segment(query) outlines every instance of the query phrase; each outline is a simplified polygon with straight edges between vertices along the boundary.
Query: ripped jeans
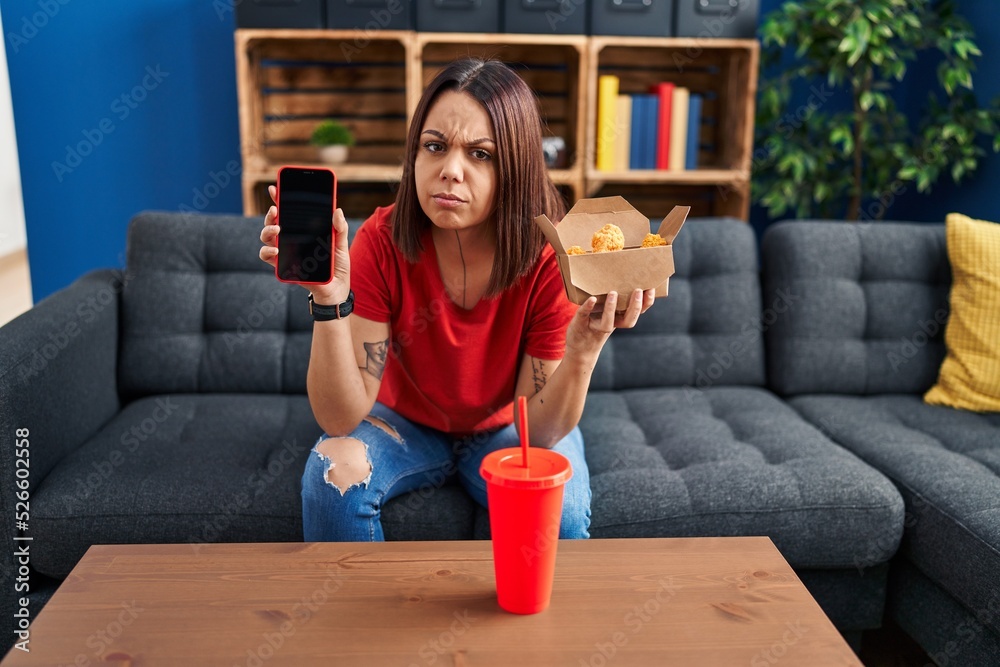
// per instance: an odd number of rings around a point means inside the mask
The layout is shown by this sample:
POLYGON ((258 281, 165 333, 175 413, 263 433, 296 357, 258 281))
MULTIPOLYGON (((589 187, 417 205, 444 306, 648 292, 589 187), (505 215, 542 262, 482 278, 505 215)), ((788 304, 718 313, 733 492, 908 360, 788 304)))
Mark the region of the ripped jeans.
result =
MULTIPOLYGON (((446 434, 411 422, 380 403, 376 403, 369 416, 346 438, 321 437, 310 453, 302 479, 303 527, 305 541, 384 541, 380 517, 384 502, 409 491, 440 486, 444 480, 456 474, 460 483, 476 502, 487 508, 486 484, 479 474, 480 463, 487 454, 500 448, 520 446, 514 425, 458 441, 446 434), (323 442, 329 456, 317 450, 323 442)), ((574 475, 565 486, 560 538, 589 538, 591 492, 581 433, 577 426, 553 448, 570 459, 574 475)))

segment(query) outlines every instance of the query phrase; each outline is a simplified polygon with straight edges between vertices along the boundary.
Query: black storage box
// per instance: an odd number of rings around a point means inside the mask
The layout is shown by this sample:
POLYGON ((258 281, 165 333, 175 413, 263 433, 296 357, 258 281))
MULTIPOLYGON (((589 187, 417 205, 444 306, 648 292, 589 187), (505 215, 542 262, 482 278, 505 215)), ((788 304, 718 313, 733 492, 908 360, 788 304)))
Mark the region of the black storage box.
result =
POLYGON ((752 38, 756 36, 760 9, 760 0, 677 0, 676 37, 703 37, 752 38))
POLYGON ((413 0, 326 0, 327 27, 332 29, 403 30, 414 29, 413 0))
POLYGON ((673 36, 674 0, 591 0, 591 35, 656 36, 673 36))
POLYGON ((500 32, 500 0, 417 0, 416 30, 424 32, 474 32, 495 33, 500 32))
POLYGON ((504 19, 503 28, 506 33, 560 34, 586 34, 586 28, 589 0, 503 0, 504 10, 504 19))
POLYGON ((278 28, 321 29, 326 27, 324 12, 324 0, 242 0, 234 4, 237 28, 278 28))

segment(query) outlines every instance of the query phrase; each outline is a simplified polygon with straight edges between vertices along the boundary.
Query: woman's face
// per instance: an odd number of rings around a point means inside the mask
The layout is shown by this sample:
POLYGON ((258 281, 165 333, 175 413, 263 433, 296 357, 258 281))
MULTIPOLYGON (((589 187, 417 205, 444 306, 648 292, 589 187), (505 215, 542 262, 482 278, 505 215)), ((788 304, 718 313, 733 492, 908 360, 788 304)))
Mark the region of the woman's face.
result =
POLYGON ((442 229, 468 229, 486 222, 494 212, 497 176, 495 162, 497 148, 490 118, 483 106, 469 94, 449 90, 440 94, 429 110, 419 138, 419 147, 414 166, 415 182, 421 207, 435 226, 442 229))

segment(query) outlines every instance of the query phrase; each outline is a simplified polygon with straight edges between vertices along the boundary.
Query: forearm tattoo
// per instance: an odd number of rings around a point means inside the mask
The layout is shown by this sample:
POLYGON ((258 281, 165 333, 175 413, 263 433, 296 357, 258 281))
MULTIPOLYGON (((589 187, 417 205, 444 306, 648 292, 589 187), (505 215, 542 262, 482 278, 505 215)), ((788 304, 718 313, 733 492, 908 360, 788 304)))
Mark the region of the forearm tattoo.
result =
POLYGON ((370 343, 365 341, 364 346, 366 353, 366 364, 362 369, 380 381, 383 375, 386 361, 389 344, 389 338, 382 341, 370 343))
POLYGON ((547 375, 545 371, 544 362, 538 359, 533 358, 531 359, 533 380, 536 393, 540 392, 547 382, 547 375))

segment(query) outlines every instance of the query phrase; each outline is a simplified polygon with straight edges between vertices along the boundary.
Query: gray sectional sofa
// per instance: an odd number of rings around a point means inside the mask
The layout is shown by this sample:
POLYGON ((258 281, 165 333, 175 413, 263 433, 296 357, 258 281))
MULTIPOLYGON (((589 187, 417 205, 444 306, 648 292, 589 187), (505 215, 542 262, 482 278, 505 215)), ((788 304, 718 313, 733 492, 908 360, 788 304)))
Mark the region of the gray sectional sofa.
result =
MULTIPOLYGON (((769 535, 846 638, 857 646, 861 631, 880 625, 885 608, 932 653, 955 649, 960 657, 998 656, 998 613, 987 622, 979 612, 996 603, 1000 445, 1000 419, 923 406, 918 396, 933 380, 942 356, 941 324, 922 346, 914 341, 920 322, 947 307, 948 274, 942 227, 800 223, 776 225, 765 237, 762 286, 757 242, 746 223, 724 219, 690 220, 675 242, 676 271, 668 299, 650 310, 635 329, 616 331, 600 358, 582 421, 593 492, 592 537, 769 535), (978 616, 981 626, 967 642, 958 625, 978 616), (885 358, 900 346, 898 368, 885 358)), ((115 543, 295 541, 301 540, 299 482, 308 452, 319 434, 304 393, 311 327, 303 289, 278 283, 257 257, 260 218, 154 213, 139 214, 130 224, 126 271, 94 271, 0 329, 0 425, 31 430, 31 511, 33 610, 37 610, 92 543, 115 543)), ((452 479, 430 479, 421 490, 386 503, 382 521, 389 540, 488 538, 488 517, 452 479)), ((11 619, 14 564, 7 555, 2 564, 2 617, 11 619)), ((13 448, 1 448, 0 464, 5 489, 13 476, 13 448)), ((1 495, 0 510, 12 517, 12 497, 1 495)), ((0 529, 10 544, 13 524, 5 520, 0 529)))

